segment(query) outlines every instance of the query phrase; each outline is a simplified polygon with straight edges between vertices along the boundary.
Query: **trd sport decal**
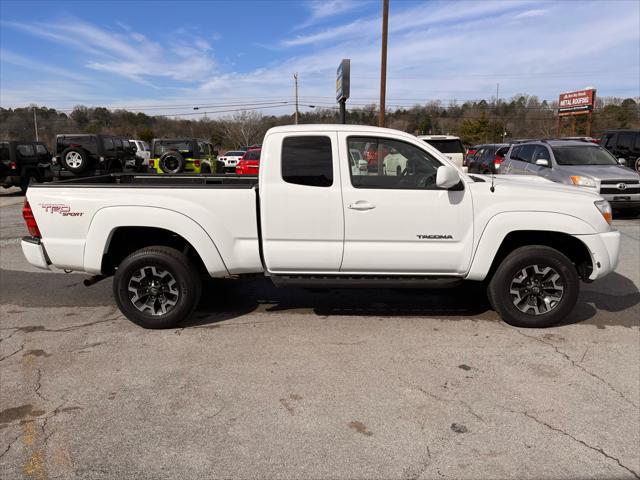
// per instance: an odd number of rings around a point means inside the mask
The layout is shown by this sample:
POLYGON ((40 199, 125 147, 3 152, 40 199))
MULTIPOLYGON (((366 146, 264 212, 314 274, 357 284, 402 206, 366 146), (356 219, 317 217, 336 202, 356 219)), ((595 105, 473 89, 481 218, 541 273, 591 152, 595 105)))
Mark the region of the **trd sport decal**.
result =
POLYGON ((54 214, 58 214, 62 216, 67 216, 78 217, 83 215, 83 212, 72 212, 70 205, 58 204, 39 204, 47 213, 54 214))

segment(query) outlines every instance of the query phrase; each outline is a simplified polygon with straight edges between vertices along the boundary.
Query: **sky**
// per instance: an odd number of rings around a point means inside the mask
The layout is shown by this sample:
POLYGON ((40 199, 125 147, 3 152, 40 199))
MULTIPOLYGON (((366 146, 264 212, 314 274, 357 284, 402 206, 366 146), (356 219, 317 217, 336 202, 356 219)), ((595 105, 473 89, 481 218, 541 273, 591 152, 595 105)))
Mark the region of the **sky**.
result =
MULTIPOLYGON (((35 104, 69 111, 74 105, 101 106, 168 115, 223 116, 248 107, 269 115, 292 112, 294 97, 293 73, 298 73, 301 111, 323 106, 335 107, 335 80, 337 67, 343 58, 351 58, 351 96, 348 107, 377 103, 379 92, 382 0, 196 1, 0 1, 0 106, 5 108, 35 104)), ((640 97, 640 0, 577 1, 483 0, 422 1, 390 0, 387 87, 387 107, 396 108, 440 99, 444 104, 496 97, 508 99, 521 92, 555 101, 560 93, 594 85, 599 96, 640 97)))

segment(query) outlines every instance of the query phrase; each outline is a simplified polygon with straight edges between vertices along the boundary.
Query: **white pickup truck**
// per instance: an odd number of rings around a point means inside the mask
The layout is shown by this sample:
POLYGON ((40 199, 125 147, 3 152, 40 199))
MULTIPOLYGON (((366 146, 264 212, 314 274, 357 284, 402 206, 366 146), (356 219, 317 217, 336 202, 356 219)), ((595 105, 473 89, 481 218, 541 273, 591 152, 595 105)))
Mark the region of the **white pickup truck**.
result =
POLYGON ((580 280, 591 281, 610 273, 618 263, 619 233, 611 228, 610 205, 595 193, 533 177, 466 175, 434 148, 408 133, 366 126, 306 125, 272 128, 264 138, 259 178, 234 176, 117 174, 29 186, 23 212, 31 235, 22 240, 23 253, 31 264, 47 270, 50 266, 94 274, 85 284, 113 275, 114 294, 119 308, 131 321, 148 328, 172 327, 192 314, 198 305, 203 276, 224 277, 265 274, 277 285, 415 287, 459 279, 486 283, 490 303, 506 322, 515 326, 538 327, 553 325, 566 317, 576 304, 580 280), (403 171, 353 169, 350 152, 370 147, 376 143, 381 163, 386 155, 403 156, 403 171))

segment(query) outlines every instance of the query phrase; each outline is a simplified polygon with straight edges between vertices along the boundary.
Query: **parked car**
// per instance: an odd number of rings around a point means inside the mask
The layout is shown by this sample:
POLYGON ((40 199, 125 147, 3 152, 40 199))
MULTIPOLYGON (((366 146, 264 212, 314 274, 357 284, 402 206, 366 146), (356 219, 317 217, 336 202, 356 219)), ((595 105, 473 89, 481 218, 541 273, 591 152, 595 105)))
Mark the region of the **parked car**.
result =
POLYGON ((56 136, 56 161, 60 163, 64 169, 77 174, 83 173, 90 168, 104 170, 109 172, 122 170, 125 162, 130 156, 129 152, 125 152, 123 148, 122 139, 111 135, 95 134, 62 134, 56 136))
POLYGON ((40 142, 24 141, 0 141, 0 185, 5 188, 17 186, 25 193, 31 179, 33 179, 38 182, 42 182, 46 177, 51 164, 52 156, 44 144, 40 142))
POLYGON ((500 144, 494 144, 478 145, 471 148, 475 153, 466 159, 466 164, 469 173, 490 174, 496 174, 500 173, 500 167, 509 148, 509 144, 502 143, 500 144))
POLYGON ((590 142, 565 140, 540 140, 511 146, 501 166, 502 173, 511 174, 537 175, 555 182, 572 185, 596 192, 609 201, 613 208, 626 208, 640 210, 640 174, 622 164, 609 152, 600 146, 590 142))
POLYGON ((261 155, 261 148, 251 148, 246 151, 236 165, 236 169, 235 173, 238 175, 258 175, 261 155))
POLYGON ((23 213, 30 235, 22 239, 22 250, 29 263, 44 270, 51 266, 93 274, 87 285, 113 275, 113 294, 124 316, 147 328, 173 327, 193 314, 201 297, 203 273, 218 278, 265 275, 277 285, 317 286, 408 287, 450 284, 452 280, 487 282, 490 303, 507 323, 522 327, 545 327, 565 320, 577 302, 580 280, 598 280, 614 270, 618 262, 621 233, 611 228, 610 204, 592 189, 581 189, 525 176, 497 176, 494 183, 464 173, 436 149, 405 132, 358 125, 297 125, 272 128, 266 133, 259 177, 218 176, 210 177, 118 175, 33 185, 27 192, 23 213), (366 143, 382 144, 406 157, 408 166, 401 176, 377 174, 353 175, 348 152, 366 143))
POLYGON ((162 174, 191 173, 204 174, 215 173, 217 166, 215 158, 215 151, 212 144, 203 140, 192 138, 183 138, 181 139, 154 139, 152 143, 150 164, 151 168, 162 174))
POLYGON ((141 166, 148 167, 150 158, 150 148, 148 143, 144 141, 140 140, 133 139, 129 139, 129 141, 136 149, 136 156, 142 159, 141 166))
POLYGON ((465 149, 459 137, 448 135, 421 135, 423 136, 418 136, 418 138, 433 146, 440 152, 446 156, 458 167, 462 169, 463 167, 463 162, 465 154, 465 149))
POLYGON ((233 151, 228 151, 223 155, 218 158, 219 161, 223 162, 224 166, 224 172, 235 172, 237 163, 241 160, 246 151, 240 150, 231 150, 233 151))
POLYGON ((614 157, 624 159, 628 167, 633 168, 640 173, 640 130, 609 130, 604 132, 600 138, 600 144, 614 155, 614 157))

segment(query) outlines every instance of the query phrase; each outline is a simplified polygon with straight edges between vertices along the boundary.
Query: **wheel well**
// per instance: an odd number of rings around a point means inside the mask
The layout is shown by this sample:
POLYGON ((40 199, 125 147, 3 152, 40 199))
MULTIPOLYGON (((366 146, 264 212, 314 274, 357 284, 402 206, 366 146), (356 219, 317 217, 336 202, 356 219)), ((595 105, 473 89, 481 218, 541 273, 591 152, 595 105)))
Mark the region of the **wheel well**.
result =
POLYGON ((593 269, 592 259, 589 251, 586 245, 578 239, 571 235, 562 232, 544 231, 515 231, 508 234, 503 240, 495 256, 487 278, 491 278, 496 269, 508 254, 520 247, 530 245, 541 245, 556 249, 570 259, 576 268, 579 276, 583 281, 588 281, 593 269))
POLYGON ((198 268, 201 272, 206 274, 207 270, 200 256, 190 243, 181 236, 171 231, 165 229, 152 227, 118 227, 112 234, 107 248, 102 258, 101 271, 104 275, 112 275, 122 260, 132 253, 140 249, 151 246, 164 246, 173 248, 186 254, 198 268))

